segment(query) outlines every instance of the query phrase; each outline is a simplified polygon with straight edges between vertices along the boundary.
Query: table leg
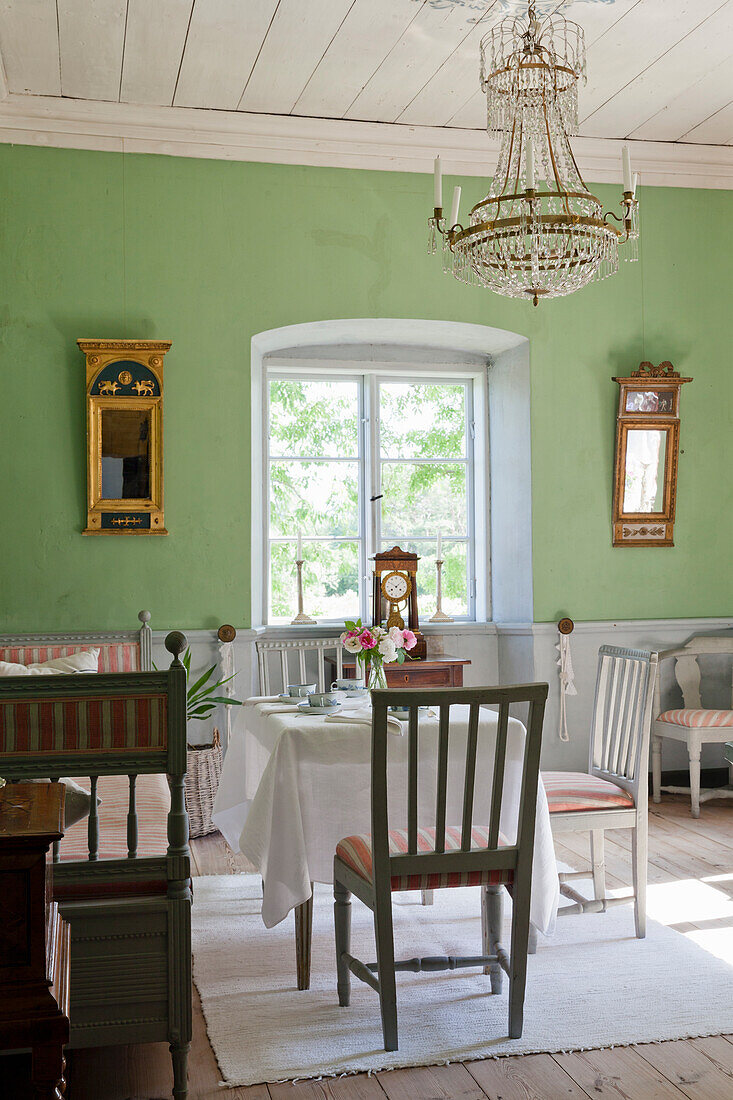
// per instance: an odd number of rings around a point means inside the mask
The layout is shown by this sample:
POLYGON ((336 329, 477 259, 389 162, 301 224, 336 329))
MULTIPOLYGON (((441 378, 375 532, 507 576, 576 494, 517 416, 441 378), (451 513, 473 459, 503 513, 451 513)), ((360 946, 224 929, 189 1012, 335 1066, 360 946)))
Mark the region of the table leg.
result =
POLYGON ((308 990, 310 984, 312 929, 313 907, 313 883, 311 883, 311 896, 307 901, 296 907, 295 912, 296 965, 297 975, 297 990, 308 990))
POLYGON ((64 1078, 65 1060, 63 1054, 63 1048, 61 1043, 45 1043, 32 1047, 32 1065, 31 1074, 34 1100, 62 1100, 66 1088, 64 1078))

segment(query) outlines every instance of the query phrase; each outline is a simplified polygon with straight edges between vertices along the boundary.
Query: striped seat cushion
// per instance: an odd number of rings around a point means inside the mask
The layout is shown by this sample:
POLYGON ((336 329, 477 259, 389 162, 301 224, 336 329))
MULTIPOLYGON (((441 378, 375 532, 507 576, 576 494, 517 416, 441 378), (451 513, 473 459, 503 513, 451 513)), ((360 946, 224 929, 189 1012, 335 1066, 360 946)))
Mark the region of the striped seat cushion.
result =
POLYGON ((610 782, 590 774, 585 773, 542 771, 541 777, 546 792, 550 813, 634 807, 634 801, 631 794, 610 782))
MULTIPOLYGON (((438 873, 419 875, 391 876, 391 891, 424 890, 466 886, 507 884, 513 882, 513 869, 493 869, 485 871, 438 873)), ((367 882, 372 882, 372 850, 370 834, 359 834, 342 839, 337 846, 336 853, 341 860, 367 882)), ((408 849, 407 830, 394 830, 389 832, 389 850, 391 855, 406 854, 408 849)), ((429 853, 435 851, 435 828, 418 829, 417 840, 418 853, 429 853)), ((461 846, 461 827, 446 826, 445 847, 446 852, 459 850, 461 846)), ((472 826, 472 850, 488 847, 488 828, 479 826, 472 826)), ((506 839, 500 835, 500 845, 506 845, 506 839)))
POLYGON ((685 709, 668 710, 662 713, 657 720, 679 726, 691 728, 710 728, 733 727, 733 710, 716 710, 702 708, 698 709, 689 708, 685 709))

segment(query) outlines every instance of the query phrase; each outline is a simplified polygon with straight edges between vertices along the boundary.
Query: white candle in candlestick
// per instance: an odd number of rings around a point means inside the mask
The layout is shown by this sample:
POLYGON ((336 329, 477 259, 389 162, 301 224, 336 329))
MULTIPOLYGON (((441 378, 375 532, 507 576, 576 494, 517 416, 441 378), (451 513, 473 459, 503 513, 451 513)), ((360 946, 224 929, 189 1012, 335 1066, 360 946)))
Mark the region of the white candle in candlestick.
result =
POLYGON ((296 560, 300 561, 303 560, 302 547, 302 535, 301 531, 298 531, 297 536, 297 541, 296 560))
POLYGON ((434 161, 434 208, 442 208, 442 168, 439 154, 434 161))
POLYGON ((437 560, 442 560, 442 533, 438 532, 437 537, 437 555, 436 553, 437 560))
POLYGON ((629 148, 625 145, 622 150, 623 183, 624 191, 628 192, 632 191, 632 180, 629 148))
POLYGON ((451 213, 449 227, 452 227, 458 223, 459 210, 461 194, 461 187, 459 186, 454 187, 451 213))
POLYGON ((535 173, 534 154, 533 139, 531 135, 527 139, 525 150, 525 162, 526 190, 535 190, 535 173))

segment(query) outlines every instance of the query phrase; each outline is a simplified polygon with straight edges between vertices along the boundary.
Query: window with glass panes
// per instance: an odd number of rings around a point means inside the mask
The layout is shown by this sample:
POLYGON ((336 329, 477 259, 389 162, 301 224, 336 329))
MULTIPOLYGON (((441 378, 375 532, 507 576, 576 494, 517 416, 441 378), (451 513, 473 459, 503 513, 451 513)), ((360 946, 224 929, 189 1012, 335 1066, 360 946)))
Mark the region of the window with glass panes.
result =
POLYGON ((418 587, 421 619, 424 623, 436 609, 436 557, 438 532, 442 535, 443 609, 456 619, 475 619, 474 490, 474 399, 472 378, 351 373, 321 372, 271 373, 267 377, 267 414, 269 426, 266 460, 268 503, 268 623, 289 623, 296 610, 295 561, 299 531, 301 535, 306 612, 322 622, 358 617, 371 622, 371 555, 396 545, 419 554, 418 587))

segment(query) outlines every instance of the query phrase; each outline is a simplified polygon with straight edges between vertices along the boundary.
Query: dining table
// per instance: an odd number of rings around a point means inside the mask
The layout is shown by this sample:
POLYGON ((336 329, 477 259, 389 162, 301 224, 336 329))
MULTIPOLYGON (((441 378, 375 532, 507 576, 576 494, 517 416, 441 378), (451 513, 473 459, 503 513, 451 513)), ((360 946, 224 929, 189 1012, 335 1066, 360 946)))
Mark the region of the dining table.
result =
MULTIPOLYGON (((297 988, 309 988, 313 883, 333 883, 333 861, 337 843, 346 836, 371 832, 371 707, 368 701, 345 699, 336 714, 312 714, 298 706, 300 699, 291 704, 269 697, 254 697, 238 708, 224 760, 212 820, 232 849, 242 853, 261 874, 263 894, 261 916, 267 929, 276 926, 295 909, 297 988)), ((553 934, 559 898, 559 883, 546 795, 540 778, 538 789, 530 912, 531 923, 539 933, 553 934)), ((511 844, 516 836, 526 731, 520 719, 509 717, 500 829, 511 844)), ((438 712, 420 713, 418 732, 418 813, 421 824, 434 824, 438 737, 438 712)), ((390 715, 388 747, 388 803, 391 829, 406 821, 407 763, 407 722, 390 715)), ((461 819, 469 707, 454 704, 450 710, 447 809, 448 821, 461 819)), ((488 822, 498 712, 482 706, 479 721, 474 820, 488 822)))

